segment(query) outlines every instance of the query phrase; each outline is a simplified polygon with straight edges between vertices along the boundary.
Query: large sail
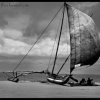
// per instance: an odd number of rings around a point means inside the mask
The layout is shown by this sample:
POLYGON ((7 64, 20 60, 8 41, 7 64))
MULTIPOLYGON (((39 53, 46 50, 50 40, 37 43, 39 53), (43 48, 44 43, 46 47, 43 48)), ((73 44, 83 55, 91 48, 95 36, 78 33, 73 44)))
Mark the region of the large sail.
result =
POLYGON ((70 71, 72 72, 75 67, 75 65, 80 65, 79 67, 86 65, 92 65, 98 60, 100 53, 100 47, 99 42, 100 44, 99 36, 95 28, 95 24, 92 18, 86 14, 82 12, 67 4, 66 4, 68 19, 70 38, 70 51, 71 49, 70 54, 71 52, 70 61, 70 71))

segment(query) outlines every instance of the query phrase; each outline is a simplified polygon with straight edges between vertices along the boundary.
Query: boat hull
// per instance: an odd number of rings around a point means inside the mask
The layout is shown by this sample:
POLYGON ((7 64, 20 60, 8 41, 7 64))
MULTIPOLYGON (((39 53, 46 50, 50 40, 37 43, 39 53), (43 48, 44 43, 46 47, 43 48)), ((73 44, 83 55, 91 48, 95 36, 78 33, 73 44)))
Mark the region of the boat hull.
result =
POLYGON ((52 83, 62 85, 67 84, 71 86, 100 86, 100 83, 94 82, 93 84, 89 85, 85 83, 86 84, 81 84, 77 82, 76 83, 72 82, 74 83, 70 82, 68 82, 68 78, 67 77, 67 81, 65 80, 58 79, 48 78, 47 79, 48 81, 52 83), (66 81, 66 84, 65 82, 66 81))
POLYGON ((49 77, 49 78, 46 79, 49 81, 49 82, 61 85, 63 85, 67 83, 68 83, 69 79, 69 78, 65 79, 67 80, 55 79, 49 77))
POLYGON ((62 80, 58 80, 50 78, 47 78, 48 81, 52 83, 63 85, 62 83, 63 81, 62 80))

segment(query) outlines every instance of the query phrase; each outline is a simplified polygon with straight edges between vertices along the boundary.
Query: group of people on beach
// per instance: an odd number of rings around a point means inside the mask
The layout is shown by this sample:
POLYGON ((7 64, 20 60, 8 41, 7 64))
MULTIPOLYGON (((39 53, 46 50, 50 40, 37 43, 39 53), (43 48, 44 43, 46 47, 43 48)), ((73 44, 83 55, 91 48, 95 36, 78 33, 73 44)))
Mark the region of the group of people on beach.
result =
POLYGON ((85 78, 82 78, 82 79, 79 84, 82 85, 89 85, 89 86, 93 85, 93 79, 89 78, 88 78, 86 82, 85 78))

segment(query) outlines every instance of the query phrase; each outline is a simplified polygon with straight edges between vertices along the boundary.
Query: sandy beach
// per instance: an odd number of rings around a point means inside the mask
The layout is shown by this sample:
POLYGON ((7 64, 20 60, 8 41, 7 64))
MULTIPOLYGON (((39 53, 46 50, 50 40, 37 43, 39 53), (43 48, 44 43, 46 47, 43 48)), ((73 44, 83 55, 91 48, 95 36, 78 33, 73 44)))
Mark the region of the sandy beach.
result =
POLYGON ((54 84, 50 84, 37 82, 33 82, 25 81, 27 82, 22 81, 18 83, 14 83, 9 81, 0 81, 0 98, 99 98, 100 96, 100 86, 85 86, 87 87, 81 86, 82 87, 75 86, 77 87, 62 86, 54 84))
POLYGON ((7 80, 8 76, 12 76, 12 73, 7 73, 1 72, 0 75, 0 98, 99 98, 100 96, 100 76, 94 75, 75 75, 73 76, 79 80, 79 81, 84 77, 86 80, 88 77, 92 77, 97 84, 98 81, 99 86, 78 86, 70 87, 70 86, 66 84, 65 86, 61 86, 61 85, 54 84, 47 82, 46 75, 43 73, 30 73, 23 76, 21 76, 19 77, 19 81, 18 83, 12 82, 7 80))

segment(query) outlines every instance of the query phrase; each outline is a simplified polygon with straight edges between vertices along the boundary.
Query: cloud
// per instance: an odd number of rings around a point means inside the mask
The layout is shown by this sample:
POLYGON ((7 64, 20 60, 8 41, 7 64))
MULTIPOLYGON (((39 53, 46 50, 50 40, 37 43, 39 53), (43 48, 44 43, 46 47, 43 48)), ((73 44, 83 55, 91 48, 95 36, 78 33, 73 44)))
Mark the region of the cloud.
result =
POLYGON ((4 29, 3 32, 4 36, 10 38, 14 39, 18 39, 22 37, 23 35, 23 33, 22 32, 15 29, 4 29))
MULTIPOLYGON (((16 35, 15 36, 16 38, 20 37, 20 33, 21 35, 20 31, 11 30, 11 28, 9 32, 9 30, 6 30, 6 31, 1 29, 0 32, 2 42, 3 40, 3 45, 0 45, 0 53, 13 55, 25 55, 29 50, 32 46, 32 44, 30 44, 17 40, 16 40, 13 38, 11 38, 6 36, 4 36, 8 34, 8 36, 14 36, 15 35, 13 35, 10 34, 16 34, 18 35, 16 35), (18 32, 18 34, 16 33, 18 32), (10 33, 11 32, 13 33, 10 33)), ((53 48, 54 43, 55 43, 55 47, 53 51, 54 51, 53 54, 54 57, 57 45, 57 41, 56 43, 55 40, 49 37, 45 37, 47 38, 44 38, 36 44, 32 50, 30 51, 29 55, 32 56, 36 55, 41 56, 50 56, 53 48)), ((65 55, 69 54, 70 50, 70 46, 66 43, 61 43, 59 47, 59 50, 58 55, 61 56, 67 56, 65 55)), ((1 40, 0 42, 1 44, 1 40)))
MULTIPOLYGON (((15 16, 5 16, 4 18, 7 23, 1 30, 0 28, 0 53, 13 55, 25 55, 29 50, 34 43, 31 42, 35 42, 38 36, 35 33, 34 37, 24 37, 24 32, 25 34, 26 30, 30 24, 31 23, 30 18, 30 16, 29 15, 21 14, 16 15, 18 16, 13 15, 15 16), (25 41, 29 41, 30 42, 25 42, 25 41)), ((56 26, 55 26, 58 21, 58 18, 53 25, 52 24, 50 30, 51 30, 50 34, 47 30, 46 36, 42 38, 43 39, 39 41, 30 52, 29 55, 32 56, 36 55, 41 56, 50 56, 51 54, 52 49, 54 44, 55 39, 53 37, 56 33, 56 31, 54 30, 52 32, 52 28, 55 29, 56 26)), ((69 45, 67 45, 67 41, 64 45, 65 36, 63 35, 61 36, 64 38, 60 40, 62 41, 59 47, 59 51, 58 54, 62 56, 68 55, 66 54, 69 53, 69 45)), ((55 55, 56 48, 57 46, 57 42, 55 42, 55 46, 54 50, 53 55, 55 55)), ((39 23, 40 26, 45 24, 47 23, 47 20, 44 20, 41 24, 41 25, 39 23)))
MULTIPOLYGON (((33 45, 30 45, 20 41, 16 41, 11 39, 6 39, 8 38, 4 39, 4 44, 5 42, 4 46, 1 46, 0 44, 0 53, 2 53, 14 55, 25 55, 31 47, 33 45)), ((50 56, 53 48, 54 42, 54 41, 49 38, 47 38, 43 40, 34 46, 34 48, 30 51, 29 55, 32 56, 36 55, 39 56, 50 56)), ((69 54, 70 50, 70 46, 66 44, 63 44, 59 46, 59 50, 58 55, 61 56, 65 56, 69 54)), ((55 43, 55 47, 52 55, 54 56, 55 54, 56 49, 57 45, 57 43, 55 43)))
MULTIPOLYGON (((0 31, 0 53, 2 53, 14 55, 25 55, 28 51, 32 45, 32 41, 34 41, 35 42, 38 36, 35 34, 37 36, 28 37, 24 37, 24 32, 25 34, 26 30, 30 24, 31 23, 31 19, 30 15, 22 14, 18 14, 16 17, 15 15, 11 17, 7 16, 3 18, 8 22, 0 31), (25 42, 28 41, 30 42, 25 42)), ((59 34, 60 27, 59 22, 60 16, 58 16, 52 24, 51 22, 51 25, 47 31, 46 30, 45 37, 41 37, 44 38, 38 42, 30 52, 29 55, 34 56, 32 55, 46 56, 50 56, 51 54, 54 43, 54 41, 55 43, 55 49, 54 47, 53 55, 55 55, 55 53, 57 45, 57 41, 55 42, 55 39, 56 34, 59 34)), ((66 21, 64 21, 66 25, 64 25, 60 43, 59 50, 58 54, 61 56, 65 56, 69 54, 70 52, 70 47, 69 45, 70 39, 67 26, 67 22, 67 18, 65 18, 66 21)), ((45 19, 38 22, 38 28, 42 29, 48 24, 49 20, 50 19, 45 19)), ((81 15, 81 22, 79 23, 87 24, 86 19, 84 22, 84 19, 81 15)), ((83 3, 82 5, 83 9, 85 6, 83 3)), ((91 4, 92 7, 95 4, 91 4)), ((85 17, 87 17, 86 15, 85 17)), ((75 23, 77 23, 76 21, 75 23)), ((90 8, 90 5, 89 6, 90 8)))
MULTIPOLYGON (((35 45, 35 46, 32 51, 32 52, 29 53, 32 54, 36 54, 46 56, 50 56, 51 55, 51 51, 53 56, 54 56, 57 48, 57 42, 56 42, 50 38, 46 38, 42 40, 42 41, 35 45), (54 46, 54 50, 53 47, 54 46), (52 51, 53 49, 53 53, 52 51), (56 45, 54 45, 54 44, 55 44, 56 45)), ((58 55, 61 56, 65 56, 69 54, 70 52, 70 46, 66 43, 62 43, 64 44, 60 44, 59 47, 58 55)))
POLYGON ((2 53, 14 55, 20 55, 21 53, 21 55, 25 54, 28 50, 27 50, 29 47, 29 45, 24 43, 24 42, 17 41, 10 39, 5 38, 4 41, 5 44, 4 45, 0 47, 0 53, 2 53))
POLYGON ((4 40, 3 39, 4 37, 3 30, 0 29, 0 45, 4 45, 4 40))
POLYGON ((5 19, 8 23, 9 24, 5 25, 5 29, 12 29, 19 30, 24 32, 25 30, 29 25, 31 21, 30 20, 30 15, 20 14, 13 17, 10 17, 6 16, 5 19))
POLYGON ((15 17, 15 15, 11 16, 6 16, 8 15, 4 16, 4 20, 7 22, 2 28, 2 30, 0 30, 0 35, 2 33, 4 37, 15 39, 21 40, 19 39, 23 38, 23 36, 25 33, 27 29, 32 22, 31 20, 31 16, 27 14, 19 14, 21 13, 17 14, 15 17))
POLYGON ((0 30, 0 53, 5 53, 14 55, 15 53, 15 55, 18 54, 25 54, 25 48, 29 47, 27 46, 29 45, 25 43, 17 40, 13 40, 20 37, 21 37, 22 33, 19 31, 12 29, 3 29, 5 30, 1 29, 0 30))

